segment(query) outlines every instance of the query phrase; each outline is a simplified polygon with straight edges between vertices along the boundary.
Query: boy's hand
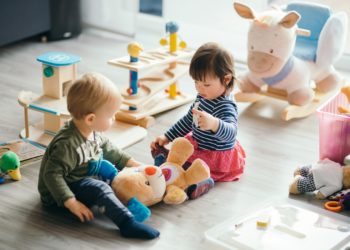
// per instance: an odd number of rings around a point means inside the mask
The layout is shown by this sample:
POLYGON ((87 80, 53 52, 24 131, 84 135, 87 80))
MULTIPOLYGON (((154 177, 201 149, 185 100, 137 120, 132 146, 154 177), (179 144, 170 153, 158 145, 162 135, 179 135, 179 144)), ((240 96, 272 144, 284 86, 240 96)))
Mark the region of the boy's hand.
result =
POLYGON ((151 149, 155 150, 156 148, 156 144, 158 144, 160 146, 164 146, 168 144, 169 144, 169 140, 163 135, 159 136, 152 142, 150 146, 151 148, 151 149))
POLYGON ((204 111, 201 111, 196 109, 192 109, 193 115, 196 115, 198 123, 198 128, 200 128, 202 130, 210 130, 215 133, 216 133, 219 127, 219 119, 204 111))
POLYGON ((77 200, 73 197, 74 198, 70 198, 64 202, 64 206, 72 213, 77 216, 80 220, 81 222, 88 221, 92 220, 94 216, 93 215, 92 211, 88 208, 82 203, 77 200))
POLYGON ((143 165, 143 164, 137 161, 132 158, 131 159, 130 158, 126 164, 126 167, 137 167, 143 165))

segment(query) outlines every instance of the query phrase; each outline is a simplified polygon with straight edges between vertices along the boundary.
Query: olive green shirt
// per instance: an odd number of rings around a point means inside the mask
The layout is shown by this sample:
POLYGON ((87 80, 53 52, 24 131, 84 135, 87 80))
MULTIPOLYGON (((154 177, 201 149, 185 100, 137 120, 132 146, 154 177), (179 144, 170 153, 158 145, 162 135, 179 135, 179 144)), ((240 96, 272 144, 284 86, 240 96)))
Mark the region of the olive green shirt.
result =
POLYGON ((87 163, 91 160, 97 160, 102 157, 111 162, 119 169, 123 168, 131 157, 114 146, 108 138, 97 132, 94 133, 94 140, 87 140, 79 131, 71 120, 59 131, 47 148, 42 161, 39 175, 38 188, 42 201, 44 205, 51 205, 56 204, 60 206, 68 199, 74 197, 73 193, 70 189, 67 183, 71 183, 88 177, 89 168, 87 163))

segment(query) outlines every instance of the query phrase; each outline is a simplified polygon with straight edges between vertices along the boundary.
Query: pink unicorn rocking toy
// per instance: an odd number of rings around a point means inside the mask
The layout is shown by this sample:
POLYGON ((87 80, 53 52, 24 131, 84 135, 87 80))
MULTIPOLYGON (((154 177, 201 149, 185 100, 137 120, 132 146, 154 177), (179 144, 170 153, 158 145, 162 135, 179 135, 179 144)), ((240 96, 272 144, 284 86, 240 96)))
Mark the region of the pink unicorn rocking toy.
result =
POLYGON ((255 102, 267 96, 285 100, 290 104, 282 113, 282 119, 287 120, 300 117, 304 117, 312 113, 324 102, 330 97, 332 93, 340 87, 340 78, 334 69, 333 64, 342 54, 345 44, 347 28, 347 19, 345 13, 332 14, 327 6, 310 3, 289 3, 284 10, 276 8, 257 14, 253 9, 243 4, 235 2, 234 7, 237 13, 243 18, 252 20, 248 34, 248 56, 247 60, 248 72, 239 77, 239 85, 241 92, 236 93, 235 97, 237 101, 255 102))

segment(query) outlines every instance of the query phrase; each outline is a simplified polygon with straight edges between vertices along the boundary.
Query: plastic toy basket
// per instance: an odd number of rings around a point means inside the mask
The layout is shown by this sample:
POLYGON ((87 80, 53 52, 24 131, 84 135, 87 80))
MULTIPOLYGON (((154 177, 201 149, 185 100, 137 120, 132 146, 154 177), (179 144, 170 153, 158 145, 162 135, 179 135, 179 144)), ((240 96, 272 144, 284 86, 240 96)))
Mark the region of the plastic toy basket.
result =
POLYGON ((317 110, 318 115, 319 119, 319 145, 320 159, 328 158, 341 164, 343 164, 344 157, 350 153, 350 116, 346 115, 343 115, 338 112, 338 107, 343 106, 350 109, 350 105, 346 97, 343 93, 339 92, 338 94, 333 97, 317 110))

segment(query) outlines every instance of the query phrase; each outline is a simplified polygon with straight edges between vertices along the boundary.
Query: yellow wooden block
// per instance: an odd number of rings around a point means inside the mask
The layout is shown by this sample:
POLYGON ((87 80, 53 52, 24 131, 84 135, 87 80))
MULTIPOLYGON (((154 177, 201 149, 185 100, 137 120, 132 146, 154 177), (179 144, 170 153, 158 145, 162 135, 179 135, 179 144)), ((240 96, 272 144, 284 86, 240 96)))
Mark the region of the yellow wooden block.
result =
POLYGON ((271 219, 270 215, 266 214, 262 214, 264 215, 260 215, 257 220, 256 223, 257 227, 262 229, 267 228, 270 222, 270 217, 271 219))

